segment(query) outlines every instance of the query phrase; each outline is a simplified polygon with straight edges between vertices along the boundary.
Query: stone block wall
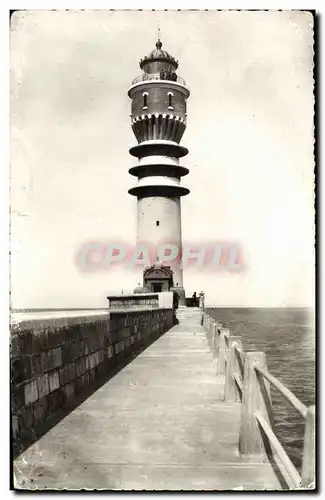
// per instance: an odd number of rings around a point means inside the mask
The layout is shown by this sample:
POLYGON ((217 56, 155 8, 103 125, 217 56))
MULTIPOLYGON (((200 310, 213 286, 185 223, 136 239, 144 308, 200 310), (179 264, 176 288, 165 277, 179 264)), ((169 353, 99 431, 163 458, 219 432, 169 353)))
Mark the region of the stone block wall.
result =
POLYGON ((159 307, 159 301, 158 294, 151 294, 138 294, 128 295, 110 296, 106 298, 109 300, 109 310, 116 309, 124 310, 129 309, 153 309, 159 307))
POLYGON ((120 365, 128 361, 134 353, 147 345, 173 326, 173 312, 170 308, 127 312, 121 311, 86 317, 25 321, 12 327, 11 338, 11 384, 12 432, 15 456, 24 449, 26 443, 37 439, 48 419, 64 408, 74 408, 83 393, 90 393, 94 391, 112 375, 120 365))

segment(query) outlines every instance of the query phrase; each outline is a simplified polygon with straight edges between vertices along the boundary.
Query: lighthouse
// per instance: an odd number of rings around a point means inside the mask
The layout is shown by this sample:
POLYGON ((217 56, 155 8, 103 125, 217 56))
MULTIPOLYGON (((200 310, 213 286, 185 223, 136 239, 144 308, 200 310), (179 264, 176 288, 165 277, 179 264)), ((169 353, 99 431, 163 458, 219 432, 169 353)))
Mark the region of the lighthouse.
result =
POLYGON ((129 153, 137 159, 137 163, 128 172, 137 178, 137 184, 129 190, 130 194, 137 197, 137 244, 147 245, 155 250, 156 263, 143 272, 143 284, 144 290, 155 292, 173 289, 179 294, 181 304, 185 304, 185 293, 183 285, 183 272, 181 262, 182 241, 181 218, 181 197, 189 194, 189 190, 181 184, 181 178, 189 173, 188 169, 181 165, 181 161, 188 154, 188 149, 179 144, 186 128, 187 118, 186 105, 190 92, 185 82, 176 72, 178 68, 178 61, 166 51, 162 49, 162 43, 158 37, 155 49, 147 56, 140 60, 141 75, 134 79, 127 93, 131 100, 131 125, 138 144, 130 148, 129 153), (164 247, 174 254, 169 266, 160 264, 163 259, 158 251, 164 247), (177 248, 178 255, 174 256, 177 248))

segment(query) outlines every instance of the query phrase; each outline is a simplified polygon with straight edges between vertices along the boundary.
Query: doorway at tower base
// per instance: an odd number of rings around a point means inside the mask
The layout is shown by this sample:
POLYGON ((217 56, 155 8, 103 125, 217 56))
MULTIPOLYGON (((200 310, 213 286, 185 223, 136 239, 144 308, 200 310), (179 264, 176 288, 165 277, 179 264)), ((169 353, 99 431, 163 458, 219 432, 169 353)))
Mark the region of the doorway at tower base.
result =
POLYGON ((184 288, 177 283, 177 286, 174 286, 174 273, 170 266, 165 266, 157 261, 154 265, 146 268, 143 273, 143 287, 139 286, 134 289, 134 293, 146 293, 175 292, 179 295, 178 304, 184 306, 186 305, 185 291, 184 288))
POLYGON ((173 272, 170 266, 165 266, 157 261, 154 265, 146 268, 143 273, 143 286, 151 292, 156 293, 170 291, 173 285, 173 272))

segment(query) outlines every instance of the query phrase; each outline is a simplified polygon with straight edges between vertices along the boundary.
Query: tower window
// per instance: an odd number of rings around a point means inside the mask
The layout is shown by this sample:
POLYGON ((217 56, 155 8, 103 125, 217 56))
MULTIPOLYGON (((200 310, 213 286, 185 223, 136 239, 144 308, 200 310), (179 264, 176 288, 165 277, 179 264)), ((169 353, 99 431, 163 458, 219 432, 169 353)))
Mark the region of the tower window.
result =
POLYGON ((174 110, 172 109, 174 109, 173 104, 172 97, 173 99, 174 95, 172 92, 168 92, 168 109, 174 110))
POLYGON ((156 226, 159 226, 160 225, 160 221, 158 219, 156 222, 156 226))
POLYGON ((147 93, 149 92, 145 92, 142 94, 143 98, 143 109, 148 109, 147 98, 149 94, 147 93))

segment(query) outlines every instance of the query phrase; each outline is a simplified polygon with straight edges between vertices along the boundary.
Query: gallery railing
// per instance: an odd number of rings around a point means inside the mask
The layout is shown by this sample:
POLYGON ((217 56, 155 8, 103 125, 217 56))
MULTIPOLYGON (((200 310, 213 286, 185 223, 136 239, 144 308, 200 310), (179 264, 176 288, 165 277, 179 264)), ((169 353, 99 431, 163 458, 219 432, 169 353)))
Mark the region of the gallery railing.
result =
POLYGON ((184 79, 174 73, 167 74, 155 73, 143 73, 137 77, 132 81, 132 85, 143 81, 152 80, 163 80, 174 81, 181 84, 182 85, 186 86, 186 83, 184 79))

